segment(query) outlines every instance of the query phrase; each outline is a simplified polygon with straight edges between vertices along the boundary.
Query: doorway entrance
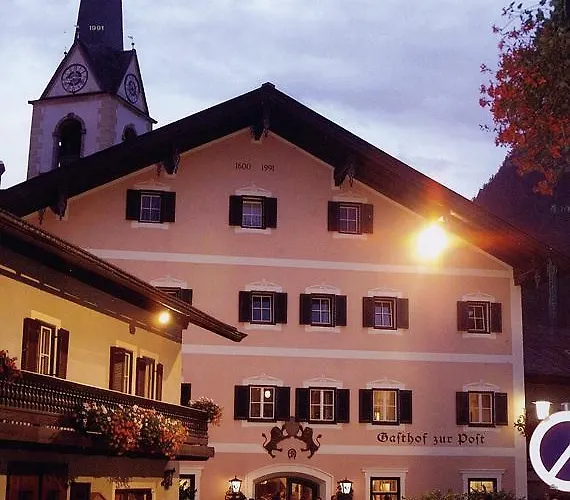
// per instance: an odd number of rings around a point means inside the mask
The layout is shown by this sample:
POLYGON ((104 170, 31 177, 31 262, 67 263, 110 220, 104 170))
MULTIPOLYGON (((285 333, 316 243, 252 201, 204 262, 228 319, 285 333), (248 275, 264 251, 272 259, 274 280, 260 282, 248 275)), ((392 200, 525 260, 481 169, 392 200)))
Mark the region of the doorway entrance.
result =
POLYGON ((274 477, 260 481, 255 484, 255 500, 317 500, 319 493, 319 488, 318 484, 305 478, 295 477, 274 477))

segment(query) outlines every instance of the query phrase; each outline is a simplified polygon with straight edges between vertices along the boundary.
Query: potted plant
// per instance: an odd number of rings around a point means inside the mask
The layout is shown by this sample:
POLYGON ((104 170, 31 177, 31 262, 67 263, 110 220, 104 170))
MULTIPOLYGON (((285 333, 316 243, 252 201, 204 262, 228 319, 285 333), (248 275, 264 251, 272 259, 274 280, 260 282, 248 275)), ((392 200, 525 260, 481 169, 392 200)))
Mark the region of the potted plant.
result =
POLYGON ((21 373, 19 369, 16 364, 16 357, 10 357, 7 350, 0 350, 0 381, 11 381, 21 377, 21 373))
POLYGON ((189 407, 197 409, 206 412, 208 418, 208 422, 215 426, 219 426, 221 423, 223 415, 223 408, 218 405, 213 399, 204 396, 194 400, 190 401, 189 407))

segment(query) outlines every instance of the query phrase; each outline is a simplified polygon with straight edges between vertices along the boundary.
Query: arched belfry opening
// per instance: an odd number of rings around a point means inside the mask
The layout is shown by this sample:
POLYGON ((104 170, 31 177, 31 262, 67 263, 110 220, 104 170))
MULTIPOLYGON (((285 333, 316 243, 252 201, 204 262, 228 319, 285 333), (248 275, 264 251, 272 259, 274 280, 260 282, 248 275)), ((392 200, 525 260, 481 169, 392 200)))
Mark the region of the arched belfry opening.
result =
POLYGON ((75 117, 66 117, 58 126, 55 133, 56 145, 55 166, 56 168, 68 165, 81 157, 82 148, 83 128, 82 123, 75 117))
POLYGON ((128 125, 124 128, 122 136, 122 141, 125 142, 135 139, 137 137, 137 133, 135 127, 134 129, 134 125, 128 125))

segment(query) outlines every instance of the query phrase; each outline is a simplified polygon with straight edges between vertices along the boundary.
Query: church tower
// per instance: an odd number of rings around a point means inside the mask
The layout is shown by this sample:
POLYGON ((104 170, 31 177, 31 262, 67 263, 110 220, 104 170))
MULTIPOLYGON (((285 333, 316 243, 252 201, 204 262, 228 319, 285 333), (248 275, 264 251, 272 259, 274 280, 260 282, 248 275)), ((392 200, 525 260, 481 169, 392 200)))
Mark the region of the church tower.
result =
POLYGON ((65 55, 39 99, 31 102, 33 108, 27 178, 30 178, 72 162, 78 158, 86 156, 151 130, 155 121, 150 117, 135 48, 123 50, 122 0, 80 0, 79 11, 75 39, 71 48, 65 55))

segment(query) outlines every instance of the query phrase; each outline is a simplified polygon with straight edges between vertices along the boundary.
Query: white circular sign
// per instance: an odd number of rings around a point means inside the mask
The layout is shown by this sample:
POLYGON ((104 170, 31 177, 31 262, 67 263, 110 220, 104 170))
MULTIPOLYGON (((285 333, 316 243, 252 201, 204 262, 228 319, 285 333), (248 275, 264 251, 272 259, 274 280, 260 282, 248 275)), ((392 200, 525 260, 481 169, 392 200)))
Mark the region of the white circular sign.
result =
POLYGON ((560 411, 539 423, 531 437, 529 448, 530 459, 536 473, 546 484, 561 491, 570 492, 570 411, 560 411))

